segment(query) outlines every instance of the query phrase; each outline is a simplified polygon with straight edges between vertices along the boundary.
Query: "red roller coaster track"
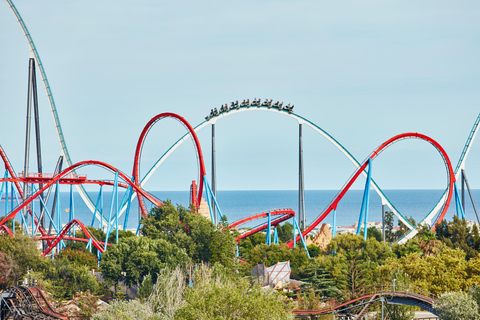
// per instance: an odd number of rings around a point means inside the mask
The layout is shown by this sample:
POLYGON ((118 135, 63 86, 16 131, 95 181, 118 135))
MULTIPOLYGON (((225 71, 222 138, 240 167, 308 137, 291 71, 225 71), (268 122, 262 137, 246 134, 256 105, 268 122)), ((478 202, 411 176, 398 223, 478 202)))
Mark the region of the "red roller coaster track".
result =
POLYGON ((5 225, 0 225, 0 233, 3 232, 10 236, 11 237, 13 237, 13 234, 11 230, 5 225))
POLYGON ((85 235, 88 239, 92 239, 92 243, 101 253, 105 253, 104 243, 101 242, 96 239, 90 232, 79 220, 75 219, 70 221, 67 225, 65 225, 61 232, 56 238, 50 245, 41 255, 44 256, 50 252, 65 236, 68 231, 73 227, 77 225, 81 228, 85 235))
MULTIPOLYGON (((164 118, 172 118, 177 120, 185 126, 190 133, 194 142, 196 149, 200 169, 199 186, 197 204, 200 204, 202 196, 203 190, 203 178, 206 173, 203 158, 201 147, 197 136, 192 126, 182 117, 176 114, 172 113, 161 113, 151 119, 144 128, 139 138, 136 149, 135 153, 133 171, 132 175, 135 183, 140 188, 140 161, 143 144, 148 133, 153 126, 159 121, 164 118)), ((139 195, 138 199, 141 210, 143 215, 146 216, 147 215, 147 211, 143 202, 143 200, 139 195)))
MULTIPOLYGON (((404 133, 393 137, 385 142, 372 152, 359 168, 355 171, 353 175, 328 206, 302 233, 304 237, 315 228, 319 224, 320 224, 331 211, 336 209, 339 202, 359 176, 366 168, 368 164, 368 159, 373 160, 383 151, 391 145, 401 140, 411 138, 415 138, 423 140, 433 145, 441 155, 445 163, 447 169, 448 185, 448 194, 442 209, 431 230, 435 230, 436 225, 442 221, 448 209, 451 200, 455 179, 455 177, 451 163, 447 154, 440 144, 431 138, 425 135, 417 133, 404 133)), ((291 248, 293 247, 293 239, 286 244, 291 248)), ((296 237, 295 241, 300 241, 300 235, 296 237)))
MULTIPOLYGON (((12 178, 14 178, 18 179, 12 166, 6 154, 0 144, 0 156, 4 162, 5 168, 9 173, 12 178)), ((23 197, 23 191, 18 181, 13 181, 18 192, 21 197, 22 199, 23 197)), ((47 235, 47 233, 42 226, 39 226, 39 230, 42 236, 43 235, 47 235)), ((36 217, 34 217, 33 212, 32 213, 29 207, 28 210, 29 212, 34 218, 35 223, 38 225, 39 222, 36 217)), ((0 226, 4 224, 8 219, 6 217, 4 220, 0 221, 0 226)))
POLYGON ((17 213, 25 207, 35 199, 47 189, 58 181, 64 176, 68 174, 74 170, 86 166, 93 165, 105 168, 113 172, 119 172, 119 176, 128 184, 134 189, 134 191, 145 197, 155 205, 160 206, 162 205, 161 201, 157 199, 153 196, 145 191, 140 187, 136 184, 131 181, 125 174, 114 167, 106 163, 98 161, 90 160, 77 163, 71 166, 60 173, 43 185, 43 187, 33 194, 13 210, 1 221, 0 220, 0 225, 2 225, 9 219, 15 217, 17 213))
MULTIPOLYGON (((274 209, 253 214, 249 216, 240 219, 236 221, 229 225, 229 228, 234 228, 244 224, 248 222, 267 217, 270 213, 270 216, 277 216, 281 215, 282 216, 270 222, 271 226, 276 226, 280 223, 289 219, 295 217, 295 213, 292 209, 288 208, 282 208, 280 209, 274 209)), ((238 241, 258 232, 267 228, 269 223, 265 223, 256 227, 249 231, 244 233, 236 238, 237 242, 238 241)))

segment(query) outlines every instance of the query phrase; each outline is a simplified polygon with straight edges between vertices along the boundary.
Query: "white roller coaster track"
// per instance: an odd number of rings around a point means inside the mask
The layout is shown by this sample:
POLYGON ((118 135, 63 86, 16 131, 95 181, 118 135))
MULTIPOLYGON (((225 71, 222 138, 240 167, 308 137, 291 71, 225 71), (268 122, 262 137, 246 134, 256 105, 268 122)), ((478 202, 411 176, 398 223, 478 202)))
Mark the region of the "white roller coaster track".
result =
MULTIPOLYGON (((345 155, 358 169, 361 165, 346 148, 342 145, 329 134, 321 128, 312 122, 294 113, 291 114, 284 110, 279 110, 275 108, 269 108, 265 106, 251 106, 249 107, 241 107, 238 109, 234 109, 227 112, 221 113, 219 115, 201 123, 194 128, 195 132, 197 132, 209 124, 213 124, 218 120, 229 115, 247 111, 268 111, 282 114, 283 115, 288 116, 298 121, 298 123, 306 124, 324 137, 345 155)), ((187 133, 168 149, 156 162, 141 181, 141 187, 146 183, 156 170, 177 147, 189 138, 190 134, 187 133)), ((380 197, 382 201, 382 204, 386 204, 398 218, 400 220, 412 231, 415 227, 406 219, 401 215, 395 207, 389 200, 373 179, 372 180, 372 185, 374 189, 380 197)), ((121 210, 120 214, 122 214, 126 208, 126 204, 121 210)), ((367 174, 364 170, 363 174, 367 177, 367 174)), ((135 193, 132 198, 132 201, 135 197, 135 193)))
MULTIPOLYGON (((472 146, 474 140, 478 132, 480 119, 480 114, 479 114, 473 126, 465 144, 462 152, 454 172, 455 177, 456 181, 459 179, 462 169, 465 169, 465 163, 468 155, 472 146)), ((432 220, 436 215, 441 208, 447 196, 446 189, 442 196, 439 200, 436 205, 422 221, 421 224, 426 224, 430 226, 432 224, 432 220)), ((417 234, 416 228, 407 233, 401 240, 400 238, 399 243, 405 243, 409 239, 417 234)))
MULTIPOLYGON (((63 134, 55 103, 45 71, 39 55, 32 38, 23 20, 15 6, 11 0, 5 0, 14 14, 27 40, 28 44, 30 57, 35 59, 35 62, 40 71, 41 76, 44 87, 45 88, 56 129, 61 148, 61 154, 64 158, 68 167, 73 164, 70 157, 63 134)), ((82 185, 75 185, 83 200, 92 213, 95 211, 95 206, 82 185)), ((99 212, 94 212, 96 218, 100 220, 101 216, 99 212)))

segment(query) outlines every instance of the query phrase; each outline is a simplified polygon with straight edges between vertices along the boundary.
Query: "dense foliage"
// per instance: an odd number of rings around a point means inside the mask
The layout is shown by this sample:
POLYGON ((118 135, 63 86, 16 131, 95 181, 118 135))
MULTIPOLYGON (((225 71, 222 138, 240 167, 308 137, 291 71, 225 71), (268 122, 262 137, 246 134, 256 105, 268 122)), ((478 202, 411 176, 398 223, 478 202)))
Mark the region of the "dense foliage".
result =
POLYGON ((292 306, 285 302, 282 296, 273 290, 263 290, 257 285, 252 286, 248 280, 237 275, 233 275, 225 268, 218 264, 211 268, 202 265, 198 266, 192 280, 192 286, 185 285, 190 277, 180 268, 162 270, 159 274, 158 280, 153 287, 149 296, 142 300, 120 301, 113 303, 106 309, 94 315, 93 319, 100 320, 127 319, 177 319, 181 320, 214 319, 256 319, 260 320, 267 319, 290 319, 294 317, 288 312, 292 306))
MULTIPOLYGON (((366 241, 362 236, 347 233, 336 235, 324 251, 312 243, 308 247, 311 260, 300 243, 291 250, 283 244, 291 239, 293 231, 291 224, 285 223, 277 228, 281 244, 267 246, 265 233, 258 233, 240 241, 239 252, 245 263, 239 264, 236 259, 235 238, 237 231, 229 230, 226 220, 215 226, 207 219, 181 206, 174 207, 168 200, 164 207, 153 209, 142 222, 141 236, 137 237, 131 232, 119 231, 119 241, 115 244, 115 231, 109 237, 110 246, 100 261, 100 269, 107 284, 116 291, 119 284, 130 286, 137 285, 140 300, 113 302, 108 309, 96 314, 95 319, 235 319, 246 318, 265 319, 270 318, 285 319, 290 317, 289 308, 321 309, 320 301, 367 286, 393 283, 417 286, 439 296, 437 307, 442 310, 444 319, 466 319, 478 317, 480 296, 480 236, 476 225, 469 229, 465 221, 455 217, 451 222, 443 221, 434 232, 423 226, 417 226, 418 235, 401 245, 393 243, 398 236, 406 231, 406 227, 399 222, 400 232, 393 232, 393 214, 387 213, 386 244, 382 240, 382 234, 375 228, 368 228, 366 241), (291 277, 304 282, 292 292, 283 294, 296 300, 296 307, 273 291, 264 291, 248 278, 250 268, 263 263, 267 268, 282 261, 290 261, 291 277), (458 300, 465 304, 465 309, 457 306, 458 300), (247 313, 255 309, 255 315, 247 313), (206 267, 204 263, 215 267, 206 267)), ((40 257, 36 243, 18 231, 13 239, 5 235, 0 235, 0 290, 23 280, 27 274, 40 281, 57 300, 84 297, 84 305, 93 305, 96 296, 108 294, 107 286, 100 283, 91 271, 97 268, 96 252, 91 253, 85 250, 85 242, 72 242, 53 260, 40 257)), ((412 319, 412 307, 396 306, 397 316, 403 319, 412 319)), ((100 229, 90 228, 90 232, 103 241, 106 236, 100 229)), ((96 308, 89 308, 90 315, 96 308)), ((378 302, 372 309, 379 308, 378 302)), ((77 237, 83 234, 77 231, 77 237)))
POLYGON ((477 302, 475 300, 471 295, 466 292, 445 292, 437 299, 434 305, 435 309, 439 311, 441 319, 450 320, 475 320, 480 318, 480 314, 478 308, 477 302))
POLYGON ((105 286, 99 283, 96 278, 91 272, 92 264, 96 266, 96 258, 87 252, 72 251, 66 250, 54 260, 46 258, 40 256, 40 252, 37 247, 37 243, 20 232, 16 232, 15 237, 10 238, 6 235, 0 235, 0 290, 23 281, 27 277, 31 283, 33 281, 39 281, 57 300, 70 299, 77 293, 88 290, 95 294, 105 294, 106 290, 105 286))

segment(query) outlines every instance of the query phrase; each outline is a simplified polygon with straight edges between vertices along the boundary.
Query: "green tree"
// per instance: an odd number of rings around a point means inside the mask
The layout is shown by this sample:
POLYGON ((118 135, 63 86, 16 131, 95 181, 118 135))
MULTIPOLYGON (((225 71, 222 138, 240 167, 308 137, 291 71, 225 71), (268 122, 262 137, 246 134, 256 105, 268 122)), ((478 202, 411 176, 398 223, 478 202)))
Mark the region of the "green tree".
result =
POLYGON ((114 300, 110 302, 108 307, 100 311, 93 315, 92 319, 97 320, 134 320, 132 319, 141 320, 156 320, 163 319, 159 317, 155 316, 155 312, 150 304, 143 302, 139 300, 114 300))
POLYGON ((307 290, 312 289, 314 294, 322 298, 331 297, 338 295, 340 291, 335 285, 335 281, 331 277, 326 268, 314 259, 310 259, 306 264, 299 268, 297 273, 298 279, 308 283, 304 286, 307 290))
POLYGON ((190 320, 205 319, 256 319, 260 320, 267 319, 293 319, 293 315, 290 313, 291 305, 283 299, 282 295, 272 290, 265 291, 256 285, 252 286, 248 280, 231 273, 229 269, 217 264, 213 267, 199 264, 193 277, 193 286, 185 286, 187 274, 179 268, 162 270, 158 277, 158 281, 153 287, 152 294, 145 300, 113 301, 110 306, 94 315, 92 319, 99 320, 136 319, 140 320, 175 319, 190 320))
POLYGON ((382 236, 382 232, 378 229, 375 227, 371 227, 367 228, 367 239, 370 238, 375 238, 378 242, 382 242, 383 240, 382 236))
POLYGON ((259 232, 249 236, 249 237, 241 239, 239 245, 239 252, 240 256, 244 258, 248 258, 252 249, 258 245, 260 244, 264 244, 266 239, 265 238, 265 234, 259 232))
POLYGON ((292 240, 293 236, 293 226, 291 223, 287 222, 286 222, 282 225, 277 226, 277 229, 279 240, 283 242, 283 243, 287 243, 288 241, 292 240))
POLYGON ((377 267, 389 258, 394 256, 387 244, 377 241, 374 237, 370 238, 365 241, 362 236, 345 233, 336 236, 327 247, 327 254, 319 259, 320 263, 329 271, 332 278, 336 280, 336 286, 345 291, 354 291, 363 286, 377 283, 378 279, 378 274, 377 267))
POLYGON ((472 320, 480 318, 477 302, 475 300, 472 296, 465 292, 445 292, 436 300, 433 306, 440 314, 441 319, 450 320, 472 320))
POLYGON ((54 260, 47 260, 49 264, 43 269, 33 274, 39 279, 49 292, 52 292, 53 297, 60 300, 67 299, 72 299, 75 294, 79 292, 85 292, 88 290, 94 294, 100 294, 105 293, 104 288, 86 266, 78 266, 66 259, 56 259, 54 260))
POLYGON ((184 264, 191 261, 184 249, 182 249, 171 243, 163 239, 152 239, 145 237, 127 237, 118 243, 110 246, 103 256, 100 265, 104 277, 111 284, 117 285, 119 281, 124 280, 127 285, 131 286, 136 284, 140 284, 147 275, 151 273, 154 283, 160 270, 166 267, 171 267, 184 264))
POLYGON ((480 282, 480 256, 466 261, 464 252, 460 249, 452 249, 444 245, 436 256, 423 256, 417 253, 411 253, 399 258, 388 258, 385 264, 376 268, 381 282, 390 282, 392 271, 399 269, 408 275, 411 280, 413 285, 418 286, 434 294, 441 294, 448 291, 453 291, 466 290, 470 287, 480 282))
POLYGON ((216 229, 212 222, 200 215, 192 213, 181 206, 174 207, 168 199, 162 207, 152 209, 148 217, 142 220, 141 234, 152 239, 162 239, 179 248, 184 249, 193 262, 221 262, 232 266, 235 256, 235 241, 226 221, 222 221, 221 225, 216 229))
POLYGON ((47 259, 42 258, 35 242, 27 236, 17 231, 16 236, 11 238, 8 235, 0 234, 0 247, 2 252, 6 254, 9 258, 4 259, 8 259, 16 264, 14 275, 16 279, 20 279, 26 275, 28 269, 33 270, 40 270, 45 268, 47 263, 47 259))
MULTIPOLYGON (((395 234, 395 239, 399 239, 410 231, 406 224, 405 224, 400 220, 398 220, 398 226, 400 227, 398 231, 395 234)), ((407 219, 414 227, 416 226, 416 222, 414 218, 412 217, 406 217, 406 221, 407 219)))
POLYGON ((72 263, 77 266, 85 266, 90 270, 92 269, 97 270, 97 261, 98 261, 97 257, 93 254, 84 250, 75 250, 70 248, 66 248, 60 252, 56 259, 66 259, 72 263))
POLYGON ((465 219, 461 219, 454 215, 452 222, 448 222, 444 220, 437 226, 436 230, 437 238, 445 244, 451 248, 459 248, 463 250, 466 254, 466 258, 469 259, 473 258, 478 255, 480 242, 477 228, 471 229, 468 227, 465 219))
POLYGON ((391 211, 386 211, 385 214, 385 237, 387 242, 393 242, 395 238, 395 235, 393 231, 394 217, 394 213, 391 211))
POLYGON ((11 286, 17 282, 19 278, 18 272, 19 274, 18 266, 14 260, 6 253, 0 251, 0 290, 5 289, 11 286))
POLYGON ((185 295, 186 305, 178 311, 179 319, 191 320, 224 319, 276 319, 280 320, 285 319, 293 319, 293 315, 288 312, 291 306, 284 301, 282 296, 273 290, 263 290, 256 284, 252 286, 248 280, 244 278, 232 278, 224 274, 219 274, 215 275, 210 272, 203 270, 195 279, 193 286, 186 288, 185 295))
POLYGON ((311 244, 307 246, 308 251, 311 258, 313 258, 319 256, 321 252, 320 247, 314 244, 311 244))

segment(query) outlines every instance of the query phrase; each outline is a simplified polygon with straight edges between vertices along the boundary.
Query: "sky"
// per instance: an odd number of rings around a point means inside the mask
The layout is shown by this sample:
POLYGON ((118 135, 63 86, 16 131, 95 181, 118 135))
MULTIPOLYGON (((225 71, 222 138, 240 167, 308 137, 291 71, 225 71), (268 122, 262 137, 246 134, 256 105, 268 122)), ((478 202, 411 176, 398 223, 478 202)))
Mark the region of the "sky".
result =
MULTIPOLYGON (((480 111, 480 2, 476 1, 240 1, 46 1, 16 0, 15 4, 30 31, 43 63, 53 93, 68 149, 73 161, 98 160, 108 163, 131 175, 135 148, 142 129, 151 118, 160 113, 175 112, 195 126, 202 122, 211 109, 238 100, 259 98, 295 104, 294 112, 325 130, 361 161, 388 138, 404 132, 418 132, 430 136, 443 146, 455 167, 471 128, 480 111)), ((298 122, 286 116, 263 111, 250 111, 223 118, 216 123, 217 189, 222 190, 295 190, 298 186, 298 122)), ((8 4, 0 2, 0 142, 18 173, 23 170, 28 64, 27 42, 8 4)), ((415 139, 396 143, 380 155, 372 164, 372 176, 383 189, 441 189, 446 187, 446 171, 442 158, 430 144, 415 139)), ((339 190, 354 171, 354 165, 326 140, 312 129, 303 127, 305 189, 339 190)), ((199 172, 192 143, 184 143, 165 162, 146 185, 146 190, 187 190, 199 172)), ((143 149, 141 172, 145 172, 186 130, 177 122, 168 118, 156 124, 149 133, 143 149)), ((53 172, 60 149, 46 95, 38 76, 43 161, 44 172, 53 172)), ((466 163, 466 173, 472 188, 480 189, 480 143, 477 136, 466 163)), ((198 131, 209 179, 211 172, 211 126, 198 131)), ((81 170, 91 178, 113 179, 113 174, 94 168, 81 170)), ((360 178, 353 188, 362 189, 365 181, 360 178)))

